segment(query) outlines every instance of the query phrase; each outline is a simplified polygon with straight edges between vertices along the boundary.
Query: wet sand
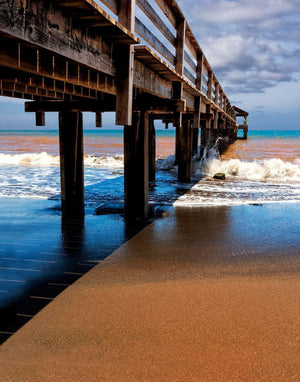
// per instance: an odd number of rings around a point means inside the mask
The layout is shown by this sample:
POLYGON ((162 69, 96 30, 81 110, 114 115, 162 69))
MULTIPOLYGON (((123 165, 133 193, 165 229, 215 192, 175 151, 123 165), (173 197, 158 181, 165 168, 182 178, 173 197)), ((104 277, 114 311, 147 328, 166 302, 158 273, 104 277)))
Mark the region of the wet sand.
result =
POLYGON ((299 204, 276 205, 225 207, 171 210, 165 218, 153 222, 62 293, 0 347, 2 381, 198 381, 244 381, 300 381, 300 265, 299 204))

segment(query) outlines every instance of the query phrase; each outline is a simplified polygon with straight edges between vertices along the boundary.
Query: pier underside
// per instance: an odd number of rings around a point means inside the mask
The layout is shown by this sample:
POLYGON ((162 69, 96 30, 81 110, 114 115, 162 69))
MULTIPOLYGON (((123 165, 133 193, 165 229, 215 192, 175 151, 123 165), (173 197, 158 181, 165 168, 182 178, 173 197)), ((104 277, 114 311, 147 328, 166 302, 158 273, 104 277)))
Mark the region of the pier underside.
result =
POLYGON ((191 158, 198 153, 199 131, 201 127, 201 145, 200 154, 217 143, 220 150, 236 140, 238 128, 235 116, 243 111, 232 108, 230 103, 175 1, 156 1, 163 14, 158 14, 148 2, 137 0, 118 1, 114 0, 103 1, 103 8, 90 0, 83 0, 74 2, 57 0, 28 0, 25 6, 10 0, 0 5, 0 41, 1 45, 0 60, 1 64, 0 95, 26 99, 25 112, 36 112, 36 126, 44 126, 46 122, 45 113, 58 111, 61 164, 62 206, 63 216, 84 216, 82 117, 82 111, 95 112, 95 126, 102 127, 102 113, 112 111, 116 113, 116 124, 124 126, 125 214, 129 219, 148 217, 148 184, 155 181, 155 119, 176 126, 176 141, 175 154, 178 167, 178 181, 189 182, 191 177, 191 158), (135 15, 136 6, 152 21, 154 28, 167 39, 174 49, 175 55, 135 15), (175 32, 168 26, 168 22, 172 24, 175 32), (107 14, 106 7, 113 15, 107 14))

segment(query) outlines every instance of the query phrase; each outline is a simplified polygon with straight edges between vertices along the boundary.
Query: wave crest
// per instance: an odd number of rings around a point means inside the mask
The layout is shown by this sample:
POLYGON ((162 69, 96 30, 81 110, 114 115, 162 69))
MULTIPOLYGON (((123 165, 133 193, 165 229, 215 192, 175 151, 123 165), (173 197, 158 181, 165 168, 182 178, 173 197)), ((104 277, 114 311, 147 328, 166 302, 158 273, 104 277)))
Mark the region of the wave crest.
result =
POLYGON ((284 161, 280 159, 274 158, 272 159, 248 162, 237 159, 227 160, 213 159, 205 163, 205 171, 207 175, 212 176, 218 172, 222 172, 226 174, 229 179, 237 178, 258 181, 264 181, 268 180, 277 181, 285 181, 300 182, 300 160, 298 159, 293 163, 284 161))
MULTIPOLYGON (((59 165, 60 161, 60 157, 58 156, 51 155, 45 152, 40 153, 13 154, 0 154, 0 165, 16 165, 39 166, 55 166, 59 165)), ((84 164, 87 166, 98 167, 110 169, 116 169, 122 168, 123 164, 123 155, 102 155, 98 156, 88 155, 84 157, 84 164)))

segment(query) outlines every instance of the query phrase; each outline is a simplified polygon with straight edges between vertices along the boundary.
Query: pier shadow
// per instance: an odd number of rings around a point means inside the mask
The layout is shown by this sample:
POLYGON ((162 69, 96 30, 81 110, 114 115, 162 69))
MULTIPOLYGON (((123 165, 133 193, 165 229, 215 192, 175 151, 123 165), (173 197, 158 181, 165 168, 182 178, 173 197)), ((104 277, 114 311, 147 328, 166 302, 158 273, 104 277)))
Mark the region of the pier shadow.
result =
POLYGON ((148 219, 128 221, 124 218, 123 176, 101 182, 97 184, 85 187, 85 204, 86 214, 84 219, 65 219, 61 218, 60 194, 45 200, 36 200, 4 199, 5 206, 0 215, 0 318, 0 343, 4 341, 33 317, 66 288, 112 253, 123 244, 156 219, 162 218, 166 212, 180 196, 185 194, 193 185, 199 181, 199 177, 192 177, 190 184, 177 183, 176 173, 171 171, 157 171, 155 182, 149 184, 149 201, 150 211, 148 219))

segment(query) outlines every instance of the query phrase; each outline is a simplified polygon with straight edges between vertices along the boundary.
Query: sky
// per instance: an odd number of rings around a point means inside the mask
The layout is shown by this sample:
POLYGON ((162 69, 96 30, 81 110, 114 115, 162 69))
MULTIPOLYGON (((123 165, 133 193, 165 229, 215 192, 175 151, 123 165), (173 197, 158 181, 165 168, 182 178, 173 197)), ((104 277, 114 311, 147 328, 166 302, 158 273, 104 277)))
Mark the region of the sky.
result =
POLYGON ((191 28, 211 66, 228 97, 231 103, 249 112, 249 128, 258 129, 300 129, 300 0, 177 0, 191 28))
MULTIPOLYGON (((231 103, 249 112, 249 117, 248 121, 250 129, 295 129, 300 130, 300 0, 177 0, 180 7, 219 81, 231 103)), ((0 129, 21 127, 34 128, 34 114, 24 113, 24 101, 9 99, 0 96, 0 129)), ((57 115, 49 112, 46 116, 46 127, 57 127, 57 115)), ((104 115, 104 126, 113 126, 114 115, 110 113, 104 115)), ((93 117, 88 114, 85 118, 88 127, 93 127, 93 117)))

